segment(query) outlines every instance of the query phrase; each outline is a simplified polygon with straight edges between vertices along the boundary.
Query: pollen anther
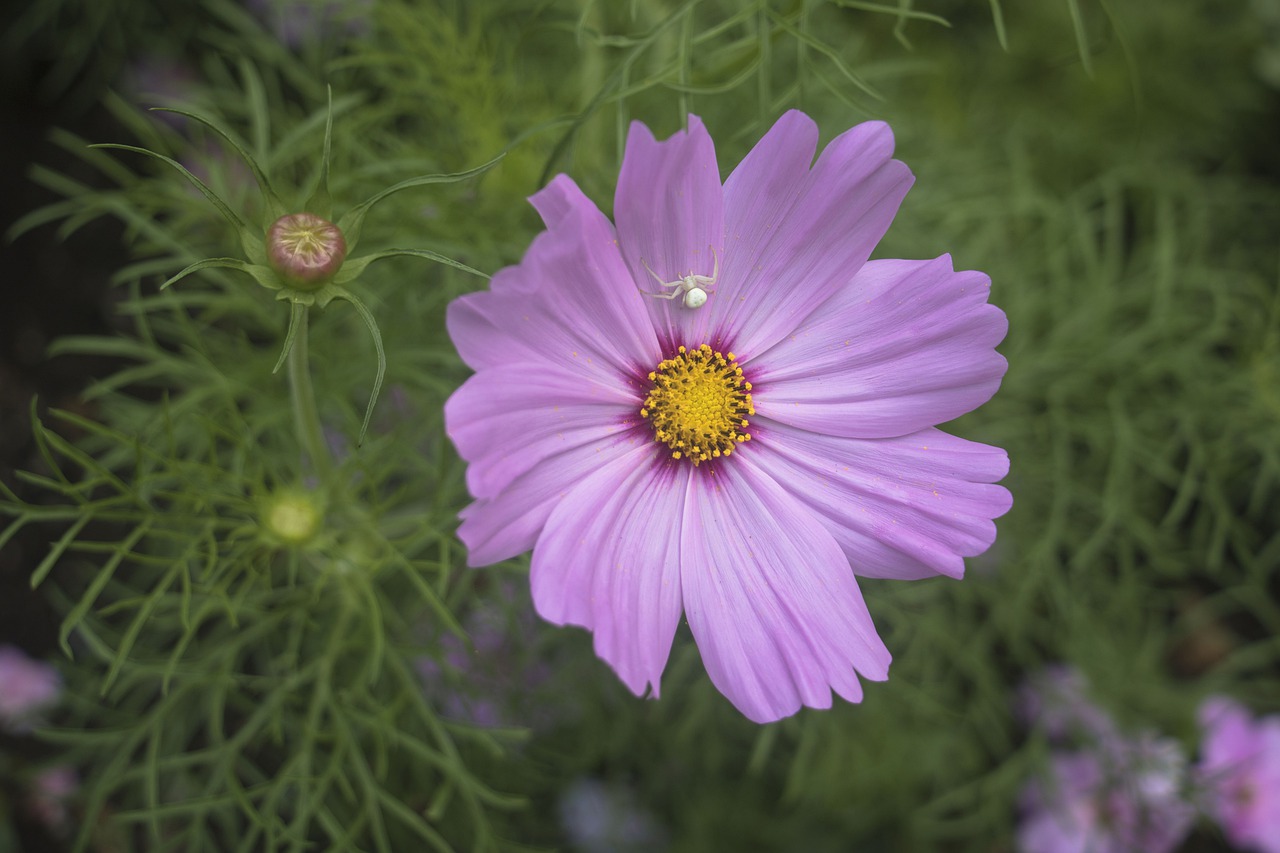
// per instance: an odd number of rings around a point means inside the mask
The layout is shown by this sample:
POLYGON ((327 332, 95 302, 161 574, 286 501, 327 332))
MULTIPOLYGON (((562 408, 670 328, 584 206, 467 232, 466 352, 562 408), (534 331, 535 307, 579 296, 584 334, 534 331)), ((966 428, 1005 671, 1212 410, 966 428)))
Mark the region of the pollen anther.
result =
POLYGON ((639 412, 653 426, 655 439, 671 448, 673 459, 689 458, 695 466, 710 459, 730 456, 735 445, 749 440, 747 416, 755 414, 750 394, 750 384, 743 379, 742 369, 735 364, 735 354, 723 355, 705 344, 691 350, 681 345, 674 357, 663 360, 648 377, 654 383, 639 412))

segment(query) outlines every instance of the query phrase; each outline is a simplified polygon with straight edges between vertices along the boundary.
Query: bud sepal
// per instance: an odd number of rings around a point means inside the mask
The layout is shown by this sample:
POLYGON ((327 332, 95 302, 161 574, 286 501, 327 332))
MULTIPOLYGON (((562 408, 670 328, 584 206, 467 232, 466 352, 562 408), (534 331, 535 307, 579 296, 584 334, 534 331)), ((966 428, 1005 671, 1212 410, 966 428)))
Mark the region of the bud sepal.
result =
POLYGON ((234 210, 197 176, 174 159, 141 147, 119 144, 92 146, 130 151, 158 159, 183 174, 235 230, 247 260, 227 257, 208 258, 192 263, 161 284, 162 290, 198 271, 211 268, 233 269, 251 276, 259 285, 276 292, 276 299, 291 303, 290 321, 276 371, 285 363, 297 334, 300 313, 314 306, 323 309, 336 299, 350 303, 371 333, 378 358, 377 372, 357 444, 363 441, 386 371, 386 357, 379 328, 368 308, 346 285, 356 280, 373 261, 395 256, 422 257, 486 279, 487 274, 431 250, 394 248, 348 260, 360 237, 365 216, 378 202, 407 188, 439 183, 452 183, 480 175, 498 163, 505 153, 475 168, 461 172, 420 176, 392 185, 350 209, 335 223, 331 218, 328 180, 332 134, 333 99, 330 93, 321 166, 316 187, 301 210, 290 214, 256 160, 234 136, 204 116, 178 109, 167 109, 209 128, 231 146, 250 169, 262 193, 266 220, 258 234, 234 210))

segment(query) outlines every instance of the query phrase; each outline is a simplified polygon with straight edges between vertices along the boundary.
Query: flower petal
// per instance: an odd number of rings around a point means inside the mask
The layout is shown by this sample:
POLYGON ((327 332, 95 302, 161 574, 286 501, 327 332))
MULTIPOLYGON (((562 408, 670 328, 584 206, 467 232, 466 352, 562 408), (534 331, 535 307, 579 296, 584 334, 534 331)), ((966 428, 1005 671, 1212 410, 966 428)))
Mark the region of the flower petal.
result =
POLYGON ((641 696, 648 684, 656 698, 681 612, 680 541, 689 466, 671 464, 644 445, 605 464, 572 489, 552 512, 533 552, 530 581, 535 605, 542 617, 556 624, 577 624, 594 632, 595 653, 611 665, 630 690, 641 696))
POLYGON ((882 122, 864 122, 832 140, 809 171, 817 133, 807 116, 793 112, 784 115, 730 176, 724 188, 726 242, 715 299, 726 320, 718 328, 746 358, 754 357, 795 330, 804 319, 850 281, 886 232, 914 179, 904 163, 891 159, 894 143, 891 129, 882 122))
POLYGON ((466 474, 468 487, 474 497, 491 498, 515 479, 545 459, 571 447, 601 439, 634 427, 642 398, 630 390, 584 378, 545 365, 525 362, 483 370, 469 378, 445 403, 446 432, 469 465, 466 474))
POLYGON ((645 125, 634 121, 630 128, 615 197, 615 215, 619 244, 636 288, 652 296, 644 298, 652 321, 668 351, 680 344, 710 342, 705 336, 709 316, 705 311, 685 308, 680 297, 660 300, 651 294, 672 292, 659 286, 654 274, 667 283, 691 274, 711 275, 724 244, 722 189, 713 142, 698 116, 689 115, 687 128, 659 144, 645 125))
POLYGON ((661 356, 657 341, 638 292, 621 258, 610 222, 567 176, 560 175, 531 199, 548 228, 536 238, 519 265, 503 269, 492 279, 489 291, 463 296, 449 305, 447 321, 448 330, 465 363, 477 370, 523 360, 569 365, 569 370, 614 384, 622 377, 646 373, 661 356))
POLYGON ((796 483, 796 497, 813 512, 836 540, 858 576, 910 580, 941 574, 959 579, 964 573, 964 559, 985 552, 995 539, 996 529, 992 520, 1008 511, 1013 501, 1007 489, 993 484, 1006 474, 1010 463, 1003 449, 965 440, 932 428, 900 438, 867 440, 821 435, 757 417, 752 441, 747 449, 752 459, 777 482, 796 483))
POLYGON ((523 341, 507 342, 502 327, 502 300, 495 300, 491 290, 461 295, 447 306, 446 326, 451 339, 465 364, 476 371, 509 363, 513 357, 538 358, 538 352, 523 341))
POLYGON ((744 367, 750 362, 754 401, 758 415, 830 435, 865 438, 901 436, 953 419, 980 406, 996 392, 1008 364, 994 349, 1008 330, 1004 313, 987 302, 990 280, 983 272, 953 272, 949 254, 930 261, 878 260, 863 265, 851 284, 813 314, 789 337, 755 358, 739 358, 744 367))
POLYGON ((862 691, 855 671, 872 680, 885 680, 891 656, 877 635, 849 565, 835 541, 812 514, 743 454, 691 478, 681 537, 683 595, 687 617, 712 682, 744 715, 756 722, 767 722, 791 715, 802 706, 830 708, 832 690, 850 701, 861 701, 862 691))
POLYGON ((487 565, 508 559, 533 548, 550 514, 578 483, 608 461, 626 453, 629 445, 641 444, 647 448, 652 442, 638 440, 634 434, 619 434, 577 446, 547 458, 513 481, 496 497, 477 500, 458 513, 462 523, 457 534, 468 548, 468 565, 474 567, 487 565))

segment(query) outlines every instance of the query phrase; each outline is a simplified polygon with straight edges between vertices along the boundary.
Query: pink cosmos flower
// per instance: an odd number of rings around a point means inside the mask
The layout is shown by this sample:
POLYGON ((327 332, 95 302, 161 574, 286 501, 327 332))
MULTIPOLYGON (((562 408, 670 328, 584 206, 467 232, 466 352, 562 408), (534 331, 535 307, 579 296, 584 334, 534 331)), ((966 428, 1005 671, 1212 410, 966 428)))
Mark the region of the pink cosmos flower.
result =
POLYGON ((1010 509, 1010 494, 995 484, 1009 467, 1004 451, 954 437, 933 428, 982 404, 995 393, 1007 365, 993 349, 1007 331, 1004 313, 987 303, 989 278, 980 272, 955 272, 948 255, 930 261, 868 260, 914 179, 905 165, 892 159, 893 137, 885 123, 864 123, 834 139, 814 162, 819 130, 807 116, 793 111, 783 116, 722 184, 712 141, 699 119, 661 144, 642 123, 631 126, 615 199, 616 228, 569 178, 561 174, 531 199, 547 226, 518 265, 499 271, 488 291, 460 297, 449 308, 447 328, 464 361, 476 371, 445 405, 447 431, 468 464, 467 483, 476 500, 460 514, 471 566, 492 564, 533 548, 531 583, 535 608, 548 621, 591 629, 596 650, 637 696, 658 686, 683 611, 713 683, 746 716, 761 723, 832 703, 832 691, 855 703, 863 693, 857 676, 885 680, 890 658, 871 621, 853 574, 882 578, 961 577, 964 557, 982 553, 995 539, 993 519, 1010 509))
POLYGON ((1209 791, 1208 811, 1218 821, 1230 841, 1241 849, 1280 853, 1280 716, 1270 716, 1255 720, 1243 706, 1226 697, 1210 697, 1201 706, 1199 716, 1206 733, 1198 770, 1209 791))

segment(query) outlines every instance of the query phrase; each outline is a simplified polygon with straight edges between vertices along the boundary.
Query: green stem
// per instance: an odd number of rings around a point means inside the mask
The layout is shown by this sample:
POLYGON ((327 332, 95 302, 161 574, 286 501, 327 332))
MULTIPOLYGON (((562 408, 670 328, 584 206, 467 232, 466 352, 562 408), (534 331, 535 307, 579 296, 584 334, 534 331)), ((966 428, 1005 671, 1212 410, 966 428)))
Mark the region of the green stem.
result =
POLYGON ((296 433, 299 443, 309 458, 314 472, 323 479, 332 468, 332 459, 322 431, 309 369, 308 329, 309 307, 295 303, 292 307, 295 314, 296 332, 294 341, 287 358, 291 403, 296 433))

